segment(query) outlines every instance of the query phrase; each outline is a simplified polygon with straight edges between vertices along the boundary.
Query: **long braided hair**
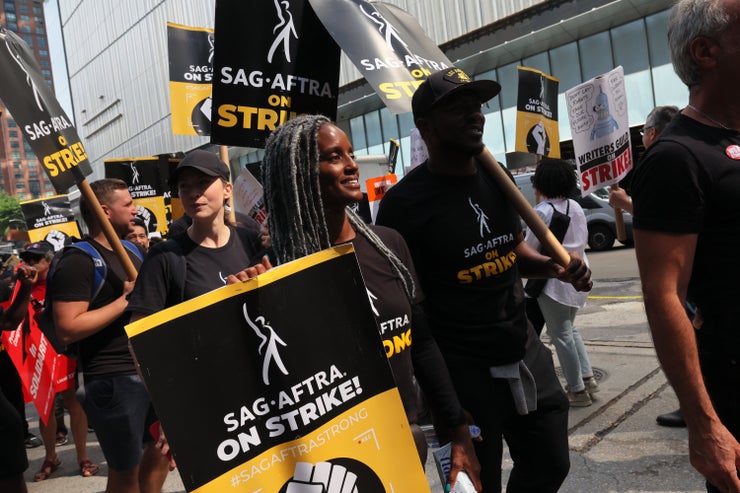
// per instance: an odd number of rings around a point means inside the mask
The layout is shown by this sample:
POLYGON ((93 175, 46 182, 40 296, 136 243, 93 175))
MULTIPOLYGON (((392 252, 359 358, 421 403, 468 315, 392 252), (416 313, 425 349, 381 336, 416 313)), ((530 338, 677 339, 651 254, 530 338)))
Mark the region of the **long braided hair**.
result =
MULTIPOLYGON (((320 126, 333 123, 323 115, 301 115, 288 121, 273 131, 267 140, 262 168, 265 204, 269 216, 268 225, 273 247, 278 258, 278 263, 283 263, 332 247, 325 216, 319 178, 319 159, 318 136, 320 126)), ((346 207, 345 212, 356 232, 364 236, 388 261, 400 279, 410 301, 415 301, 416 291, 412 276, 404 264, 363 221, 354 211, 346 207)))

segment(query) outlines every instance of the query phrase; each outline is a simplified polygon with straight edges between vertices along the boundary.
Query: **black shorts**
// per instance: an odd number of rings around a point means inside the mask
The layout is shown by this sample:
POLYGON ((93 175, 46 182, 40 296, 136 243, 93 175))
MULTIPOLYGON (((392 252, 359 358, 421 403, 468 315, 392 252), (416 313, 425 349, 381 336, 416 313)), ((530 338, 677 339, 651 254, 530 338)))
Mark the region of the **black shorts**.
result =
POLYGON ((0 389, 0 479, 9 479, 22 474, 28 467, 28 463, 24 441, 24 435, 22 419, 15 408, 10 403, 0 389))
POLYGON ((116 471, 126 471, 138 466, 142 458, 144 444, 154 440, 147 429, 157 420, 147 390, 137 375, 122 375, 99 378, 85 384, 84 388, 78 388, 77 397, 86 412, 89 423, 93 426, 102 450, 110 468, 116 471))

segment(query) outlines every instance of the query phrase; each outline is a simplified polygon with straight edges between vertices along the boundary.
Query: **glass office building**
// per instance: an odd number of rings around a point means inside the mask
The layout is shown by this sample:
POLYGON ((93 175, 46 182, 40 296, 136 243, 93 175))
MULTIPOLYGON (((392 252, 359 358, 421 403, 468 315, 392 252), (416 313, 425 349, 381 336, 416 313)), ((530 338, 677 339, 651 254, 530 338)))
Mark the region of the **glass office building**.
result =
MULTIPOLYGON (((502 84, 502 92, 488 104, 485 143, 496 157, 504 164, 506 153, 514 150, 516 118, 517 66, 522 65, 543 71, 559 79, 559 128, 561 142, 570 140, 570 132, 564 96, 565 90, 620 65, 624 68, 630 126, 639 127, 653 106, 671 104, 685 106, 689 92, 672 70, 666 43, 666 24, 672 0, 539 0, 387 0, 412 14, 451 61, 475 78, 492 78, 502 84)), ((209 145, 205 137, 172 136, 167 87, 166 21, 203 27, 213 27, 213 0, 140 0, 129 4, 111 0, 59 0, 76 121, 93 133, 87 135, 86 146, 94 167, 104 159, 183 151, 209 145)), ((392 115, 346 57, 342 56, 338 123, 350 137, 357 154, 387 154, 390 137, 401 143, 397 173, 409 164, 409 134, 414 125, 410 114, 392 115)), ((232 147, 229 154, 234 171, 262 159, 262 150, 232 147)))

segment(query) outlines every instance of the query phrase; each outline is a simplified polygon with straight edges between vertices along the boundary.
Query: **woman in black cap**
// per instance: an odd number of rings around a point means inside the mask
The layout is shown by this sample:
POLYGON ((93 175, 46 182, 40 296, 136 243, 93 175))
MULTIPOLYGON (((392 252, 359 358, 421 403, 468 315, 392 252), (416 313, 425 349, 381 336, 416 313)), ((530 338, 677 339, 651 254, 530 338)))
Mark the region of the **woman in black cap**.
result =
POLYGON ((152 247, 141 269, 127 309, 132 315, 131 322, 162 309, 203 294, 225 285, 228 276, 245 270, 250 265, 258 263, 252 275, 262 272, 270 267, 269 262, 260 255, 262 249, 259 231, 227 225, 225 218, 225 206, 232 193, 228 167, 214 154, 201 150, 191 151, 178 165, 173 176, 173 185, 177 188, 184 211, 193 220, 186 230, 152 247))

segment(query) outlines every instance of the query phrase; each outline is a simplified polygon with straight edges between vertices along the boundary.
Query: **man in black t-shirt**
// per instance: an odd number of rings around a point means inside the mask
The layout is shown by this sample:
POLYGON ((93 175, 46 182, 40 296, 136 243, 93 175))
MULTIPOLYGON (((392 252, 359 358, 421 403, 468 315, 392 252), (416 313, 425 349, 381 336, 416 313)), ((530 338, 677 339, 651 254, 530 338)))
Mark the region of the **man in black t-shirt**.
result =
MULTIPOLYGON (((122 263, 114 253, 91 206, 83 195, 80 202, 81 213, 90 233, 86 239, 101 255, 107 267, 106 276, 98 294, 92 298, 92 289, 96 273, 93 257, 77 248, 67 248, 57 262, 46 296, 52 296, 54 321, 61 344, 79 343, 78 367, 84 382, 78 390, 78 397, 97 436, 109 467, 107 491, 160 491, 168 470, 168 459, 157 451, 147 429, 156 419, 146 389, 140 379, 128 348, 128 339, 124 329, 128 317, 124 312, 128 304, 127 296, 133 288, 134 283, 128 280, 122 263)), ((125 182, 117 179, 105 179, 90 183, 90 186, 117 235, 122 238, 129 230, 137 211, 125 182)), ((141 261, 135 254, 124 249, 138 271, 141 261)))
POLYGON ((590 289, 590 272, 581 259, 574 257, 566 270, 524 243, 519 216, 486 171, 481 168, 476 158, 484 148, 482 140, 485 119, 480 105, 497 94, 501 86, 490 80, 471 81, 463 71, 452 68, 431 74, 417 89, 412 101, 415 122, 428 148, 430 158, 388 191, 380 204, 377 223, 399 230, 409 246, 426 299, 424 306, 432 333, 444 357, 462 405, 472 416, 482 432, 483 441, 474 443, 480 463, 484 493, 501 492, 502 437, 506 438, 514 463, 507 487, 508 492, 536 491, 542 493, 557 491, 568 473, 569 461, 567 437, 568 401, 555 373, 551 353, 544 347, 526 318, 521 276, 557 277, 583 290, 590 289))
POLYGON ((740 343, 739 279, 740 223, 740 100, 737 95, 740 76, 740 2, 728 0, 681 0, 673 9, 668 25, 668 42, 675 71, 689 88, 689 103, 651 146, 636 170, 632 185, 636 253, 641 276, 647 316, 658 357, 678 397, 688 430, 690 458, 693 466, 707 478, 707 492, 740 491, 738 468, 740 461, 740 343), (693 326, 685 315, 684 304, 687 297, 698 307, 693 326))

